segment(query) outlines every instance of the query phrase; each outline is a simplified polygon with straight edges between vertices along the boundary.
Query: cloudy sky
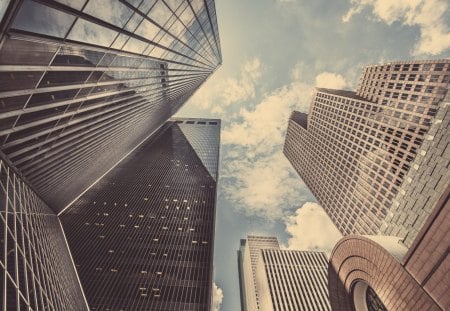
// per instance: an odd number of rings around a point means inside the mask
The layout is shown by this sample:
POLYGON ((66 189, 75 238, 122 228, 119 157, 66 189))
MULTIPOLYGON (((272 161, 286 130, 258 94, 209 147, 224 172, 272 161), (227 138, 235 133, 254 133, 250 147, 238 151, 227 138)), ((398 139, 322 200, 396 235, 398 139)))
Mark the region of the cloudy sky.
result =
POLYGON ((362 65, 398 60, 450 58, 450 17, 449 2, 443 0, 216 0, 223 57, 223 64, 181 110, 177 116, 222 118, 220 179, 218 193, 215 252, 215 310, 231 311, 240 310, 236 252, 240 240, 248 234, 276 235, 284 247, 296 249, 323 249, 329 251, 338 237, 336 230, 282 153, 282 148, 288 118, 293 109, 308 112, 312 87, 317 86, 333 88, 355 89, 362 65))

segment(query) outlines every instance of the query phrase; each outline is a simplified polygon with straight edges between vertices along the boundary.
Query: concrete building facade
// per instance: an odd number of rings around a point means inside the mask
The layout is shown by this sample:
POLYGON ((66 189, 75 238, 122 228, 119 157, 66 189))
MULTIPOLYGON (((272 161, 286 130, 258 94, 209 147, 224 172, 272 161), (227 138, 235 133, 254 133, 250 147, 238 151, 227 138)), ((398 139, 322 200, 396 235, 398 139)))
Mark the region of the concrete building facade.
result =
POLYGON ((243 311, 254 311, 261 310, 265 311, 284 310, 321 310, 326 311, 331 310, 328 296, 327 279, 327 259, 323 252, 287 250, 281 250, 276 237, 248 236, 247 239, 242 239, 238 256, 239 276, 241 295, 241 306, 243 311))
POLYGON ((256 285, 259 295, 259 310, 264 311, 310 310, 331 311, 328 293, 328 281, 327 274, 328 262, 325 253, 312 251, 281 250, 269 249, 262 249, 259 258, 256 271, 256 285))
POLYGON ((259 297, 258 290, 256 286, 256 269, 261 249, 280 249, 277 237, 269 237, 249 235, 246 239, 242 239, 238 253, 239 281, 241 296, 241 306, 243 311, 258 310, 259 306, 259 297))
POLYGON ((397 62, 365 67, 356 92, 316 88, 309 114, 294 112, 289 121, 284 150, 286 156, 340 231, 344 234, 380 234, 384 228, 384 222, 396 196, 422 144, 426 138, 434 117, 441 106, 447 93, 450 79, 450 60, 425 61, 397 62))
POLYGON ((404 254, 396 255, 385 243, 359 236, 348 236, 338 242, 330 258, 329 273, 329 281, 330 299, 333 310, 450 310, 450 299, 448 295, 450 288, 450 260, 448 251, 450 247, 450 107, 447 97, 433 121, 425 141, 422 145, 403 184, 394 200, 394 204, 385 222, 384 234, 398 237, 400 241, 395 246, 404 248, 404 254))

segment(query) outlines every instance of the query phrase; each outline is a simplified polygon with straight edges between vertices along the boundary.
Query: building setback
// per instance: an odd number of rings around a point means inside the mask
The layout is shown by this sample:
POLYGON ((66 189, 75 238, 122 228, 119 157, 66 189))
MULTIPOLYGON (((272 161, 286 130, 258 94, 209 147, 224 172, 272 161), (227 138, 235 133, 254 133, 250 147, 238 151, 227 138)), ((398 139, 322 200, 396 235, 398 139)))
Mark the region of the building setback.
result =
POLYGON ((211 295, 216 193, 220 124, 220 120, 186 120, 179 119, 167 122, 153 137, 145 142, 78 199, 61 216, 64 229, 91 310, 202 310, 209 311, 211 295))
MULTIPOLYGON (((221 64, 221 53, 214 0, 159 0, 153 1, 81 0, 67 1, 35 0, 13 1, 0 1, 0 295, 0 310, 88 310, 58 215, 75 199, 129 153, 165 123, 221 64)), ((217 162, 214 138, 212 146, 205 146, 203 141, 195 141, 195 137, 207 137, 185 130, 184 136, 191 135, 190 143, 208 169, 217 162), (202 152, 197 146, 204 146, 202 152)), ((206 291, 191 288, 198 295, 194 307, 200 302, 201 308, 209 303, 206 291)), ((198 256, 189 259, 190 264, 206 263, 211 253, 198 252, 198 256)), ((198 240, 205 250, 210 248, 214 241, 198 240)), ((214 223, 205 225, 204 231, 209 232, 214 223)), ((211 281, 203 275, 192 278, 211 281)), ((148 246, 140 245, 143 254, 148 246)), ((207 131, 217 140, 216 133, 207 131)), ((137 246, 133 243, 133 251, 138 252, 137 246)), ((128 236, 119 236, 119 242, 128 236)), ((209 266, 200 272, 210 271, 209 266)), ((179 246, 174 238, 174 248, 179 246)), ((91 264, 97 264, 93 256, 91 264)), ((133 267, 137 263, 127 262, 133 267)), ((187 183, 185 191, 190 191, 187 183)))
POLYGON ((450 80, 450 60, 437 60, 433 61, 396 62, 365 67, 356 92, 318 88, 315 92, 309 114, 293 112, 289 121, 284 148, 284 153, 337 227, 344 234, 378 234, 385 230, 384 221, 420 147, 426 138, 434 117, 447 93, 450 80))
POLYGON ((316 310, 327 311, 331 310, 328 294, 327 280, 327 274, 328 262, 325 253, 312 251, 281 250, 269 249, 262 249, 259 258, 256 271, 256 285, 259 295, 259 310, 263 311, 286 310, 316 310))

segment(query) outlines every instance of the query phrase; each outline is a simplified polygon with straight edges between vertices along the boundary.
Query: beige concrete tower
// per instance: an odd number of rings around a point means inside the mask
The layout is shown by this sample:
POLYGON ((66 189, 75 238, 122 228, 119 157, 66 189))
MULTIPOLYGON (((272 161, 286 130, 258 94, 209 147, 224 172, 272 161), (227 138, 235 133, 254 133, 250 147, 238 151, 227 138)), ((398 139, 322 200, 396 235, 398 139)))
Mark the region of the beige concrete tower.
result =
POLYGON ((398 62, 369 66, 364 69, 356 92, 316 88, 308 115, 294 111, 289 121, 284 150, 286 156, 340 231, 344 234, 377 234, 383 231, 382 225, 401 186, 429 130, 437 111, 443 104, 448 89, 450 78, 450 60, 436 60, 432 61, 418 61, 398 62))

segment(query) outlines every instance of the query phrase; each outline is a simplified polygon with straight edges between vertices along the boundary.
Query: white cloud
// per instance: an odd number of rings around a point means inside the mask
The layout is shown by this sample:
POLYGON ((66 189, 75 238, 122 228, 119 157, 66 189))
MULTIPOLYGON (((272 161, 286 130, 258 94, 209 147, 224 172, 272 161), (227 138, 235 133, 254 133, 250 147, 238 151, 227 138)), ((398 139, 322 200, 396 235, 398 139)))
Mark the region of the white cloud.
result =
POLYGON ((233 202, 235 207, 250 215, 256 215, 273 220, 282 218, 286 210, 297 204, 302 200, 302 190, 303 184, 294 172, 290 164, 282 153, 285 134, 290 114, 295 109, 307 112, 313 86, 303 83, 295 82, 286 86, 279 88, 268 94, 253 108, 242 108, 237 116, 231 124, 223 129, 221 137, 222 143, 228 146, 224 161, 228 164, 221 171, 225 196, 233 202))
POLYGON ((354 15, 362 12, 364 8, 368 7, 372 8, 372 13, 380 20, 390 25, 394 22, 398 22, 408 26, 418 26, 420 29, 420 38, 415 47, 413 54, 417 55, 426 54, 436 55, 441 53, 450 48, 450 33, 449 28, 445 20, 445 14, 448 13, 448 2, 445 0, 398 0, 394 1, 390 0, 351 0, 352 5, 346 14, 342 18, 343 22, 348 22, 354 15))
POLYGON ((223 177, 228 181, 223 184, 225 196, 235 203, 235 207, 250 215, 256 215, 273 220, 278 219, 283 217, 286 210, 303 200, 302 195, 302 189, 303 185, 301 181, 293 172, 290 164, 281 151, 282 147, 280 146, 278 152, 264 156, 257 156, 248 149, 240 149, 241 156, 234 160, 230 160, 223 177))
POLYGON ((289 216, 286 220, 286 231, 291 237, 289 238, 287 247, 290 249, 307 250, 315 250, 324 251, 329 254, 330 254, 335 244, 342 236, 320 205, 316 203, 308 202, 296 211, 294 216, 289 216))
POLYGON ((251 147, 252 151, 256 153, 267 152, 273 151, 273 148, 282 144, 284 140, 284 134, 287 127, 287 123, 291 112, 295 109, 303 111, 307 111, 312 90, 311 86, 303 83, 296 82, 286 86, 282 87, 265 96, 260 103, 256 105, 253 109, 242 108, 239 113, 238 119, 232 123, 222 131, 222 143, 227 144, 240 145, 244 147, 251 147))
POLYGON ((224 295, 223 297, 223 292, 221 288, 217 286, 215 282, 213 284, 213 291, 212 289, 213 295, 213 299, 212 304, 211 311, 219 311, 224 295))
POLYGON ((334 73, 326 72, 322 72, 316 76, 315 82, 317 87, 336 89, 341 89, 347 86, 348 84, 342 75, 334 73))
POLYGON ((242 66, 240 78, 236 79, 231 78, 226 80, 225 85, 222 86, 222 97, 227 105, 228 104, 237 102, 241 102, 245 100, 251 99, 255 97, 255 85, 259 80, 261 76, 262 72, 262 64, 258 58, 254 58, 248 61, 242 66))
POLYGON ((254 99, 256 95, 256 85, 259 81, 262 75, 263 70, 263 66, 259 58, 255 57, 245 62, 241 67, 239 76, 216 81, 215 75, 203 85, 194 95, 190 100, 194 105, 202 109, 209 110, 213 113, 219 114, 223 114, 226 107, 232 104, 254 99))

